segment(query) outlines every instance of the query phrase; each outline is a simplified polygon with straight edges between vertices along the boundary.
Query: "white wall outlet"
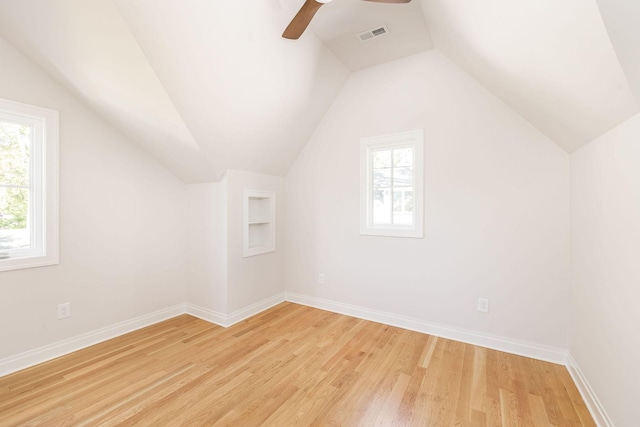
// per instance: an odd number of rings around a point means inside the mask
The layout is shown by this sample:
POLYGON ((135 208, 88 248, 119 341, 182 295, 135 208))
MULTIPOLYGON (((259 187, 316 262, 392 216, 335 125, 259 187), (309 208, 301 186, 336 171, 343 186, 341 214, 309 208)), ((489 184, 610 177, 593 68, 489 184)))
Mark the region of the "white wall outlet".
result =
POLYGON ((59 304, 58 307, 58 319, 61 319, 70 317, 71 312, 70 311, 70 304, 68 301, 67 303, 59 304))
POLYGON ((483 298, 478 298, 478 306, 477 308, 479 312, 488 313, 489 313, 489 299, 483 298))
POLYGON ((318 284, 322 284, 321 285, 325 284, 325 275, 323 274, 319 274, 318 277, 318 284))

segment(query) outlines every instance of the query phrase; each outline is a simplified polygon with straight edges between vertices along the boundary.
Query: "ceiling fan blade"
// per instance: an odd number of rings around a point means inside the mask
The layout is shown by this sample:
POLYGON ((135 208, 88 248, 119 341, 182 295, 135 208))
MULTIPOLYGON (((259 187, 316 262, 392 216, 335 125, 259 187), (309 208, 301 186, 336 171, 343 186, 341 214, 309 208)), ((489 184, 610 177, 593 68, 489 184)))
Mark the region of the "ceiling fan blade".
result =
POLYGON ((305 2, 283 33, 282 37, 289 39, 298 39, 306 29, 315 14, 324 3, 321 3, 314 0, 305 0, 305 2))
POLYGON ((399 3, 397 4, 404 3, 408 3, 412 0, 363 0, 366 1, 380 3, 399 3))

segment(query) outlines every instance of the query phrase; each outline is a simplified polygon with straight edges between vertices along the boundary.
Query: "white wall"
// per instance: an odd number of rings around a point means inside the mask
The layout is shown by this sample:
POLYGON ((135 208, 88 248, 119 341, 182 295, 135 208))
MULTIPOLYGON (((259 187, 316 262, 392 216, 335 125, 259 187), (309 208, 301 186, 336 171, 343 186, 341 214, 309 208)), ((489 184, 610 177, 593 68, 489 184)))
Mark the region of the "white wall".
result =
POLYGON ((184 302, 185 252, 184 207, 185 197, 184 185, 146 154, 100 119, 6 42, 0 38, 0 97, 53 109, 60 111, 60 265, 0 273, 0 358, 22 352, 184 302), (57 303, 71 302, 71 318, 57 321, 57 303))
POLYGON ((287 176, 287 226, 286 283, 288 291, 348 303, 438 323, 564 349, 567 343, 569 276, 569 162, 567 154, 435 50, 353 73, 287 176), (359 138, 417 129, 425 130, 425 239, 359 236, 359 138), (487 315, 476 312, 477 297, 491 298, 491 313, 487 315), (318 273, 326 274, 326 285, 316 285, 318 273))
POLYGON ((228 197, 227 201, 228 263, 228 314, 283 292, 285 288, 284 270, 285 258, 285 230, 288 226, 285 216, 285 178, 281 177, 228 169, 226 176, 228 197), (276 249, 274 252, 243 258, 243 195, 244 189, 255 190, 268 190, 276 192, 276 249))
POLYGON ((211 310, 221 313, 226 313, 227 308, 227 184, 225 176, 221 182, 187 185, 187 302, 211 310))
POLYGON ((286 223, 284 218, 285 206, 285 179, 281 177, 228 169, 222 181, 217 183, 195 184, 187 186, 187 242, 187 302, 223 315, 228 315, 256 303, 284 292, 284 241, 286 223), (243 194, 245 189, 256 190, 270 190, 276 192, 276 252, 243 258, 243 194))
POLYGON ((640 313, 637 302, 640 298, 640 145, 640 114, 627 121, 571 155, 571 228, 573 284, 571 297, 570 352, 615 426, 640 426, 640 413, 637 406, 637 399, 640 394, 640 342, 639 338, 640 313))

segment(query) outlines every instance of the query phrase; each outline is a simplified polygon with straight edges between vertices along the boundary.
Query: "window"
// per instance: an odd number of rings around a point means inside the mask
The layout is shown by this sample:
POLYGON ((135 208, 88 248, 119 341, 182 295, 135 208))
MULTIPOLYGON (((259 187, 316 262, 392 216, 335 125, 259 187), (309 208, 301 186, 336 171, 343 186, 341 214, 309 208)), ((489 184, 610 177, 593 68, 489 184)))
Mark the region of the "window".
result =
POLYGON ((370 235, 423 238, 423 130, 417 131, 378 137, 362 138, 361 143, 361 234, 370 235))
POLYGON ((57 184, 58 112, 2 99, 0 99, 0 271, 49 265, 58 263, 58 215, 57 184))

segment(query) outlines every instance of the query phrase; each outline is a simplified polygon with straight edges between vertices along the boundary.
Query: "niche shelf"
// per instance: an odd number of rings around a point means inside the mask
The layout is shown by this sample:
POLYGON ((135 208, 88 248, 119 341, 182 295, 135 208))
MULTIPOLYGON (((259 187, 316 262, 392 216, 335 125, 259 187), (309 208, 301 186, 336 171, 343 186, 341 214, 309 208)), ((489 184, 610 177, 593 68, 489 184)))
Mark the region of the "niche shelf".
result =
POLYGON ((275 191, 244 190, 244 233, 243 256, 248 257, 258 255, 275 251, 275 208, 276 196, 275 191))

